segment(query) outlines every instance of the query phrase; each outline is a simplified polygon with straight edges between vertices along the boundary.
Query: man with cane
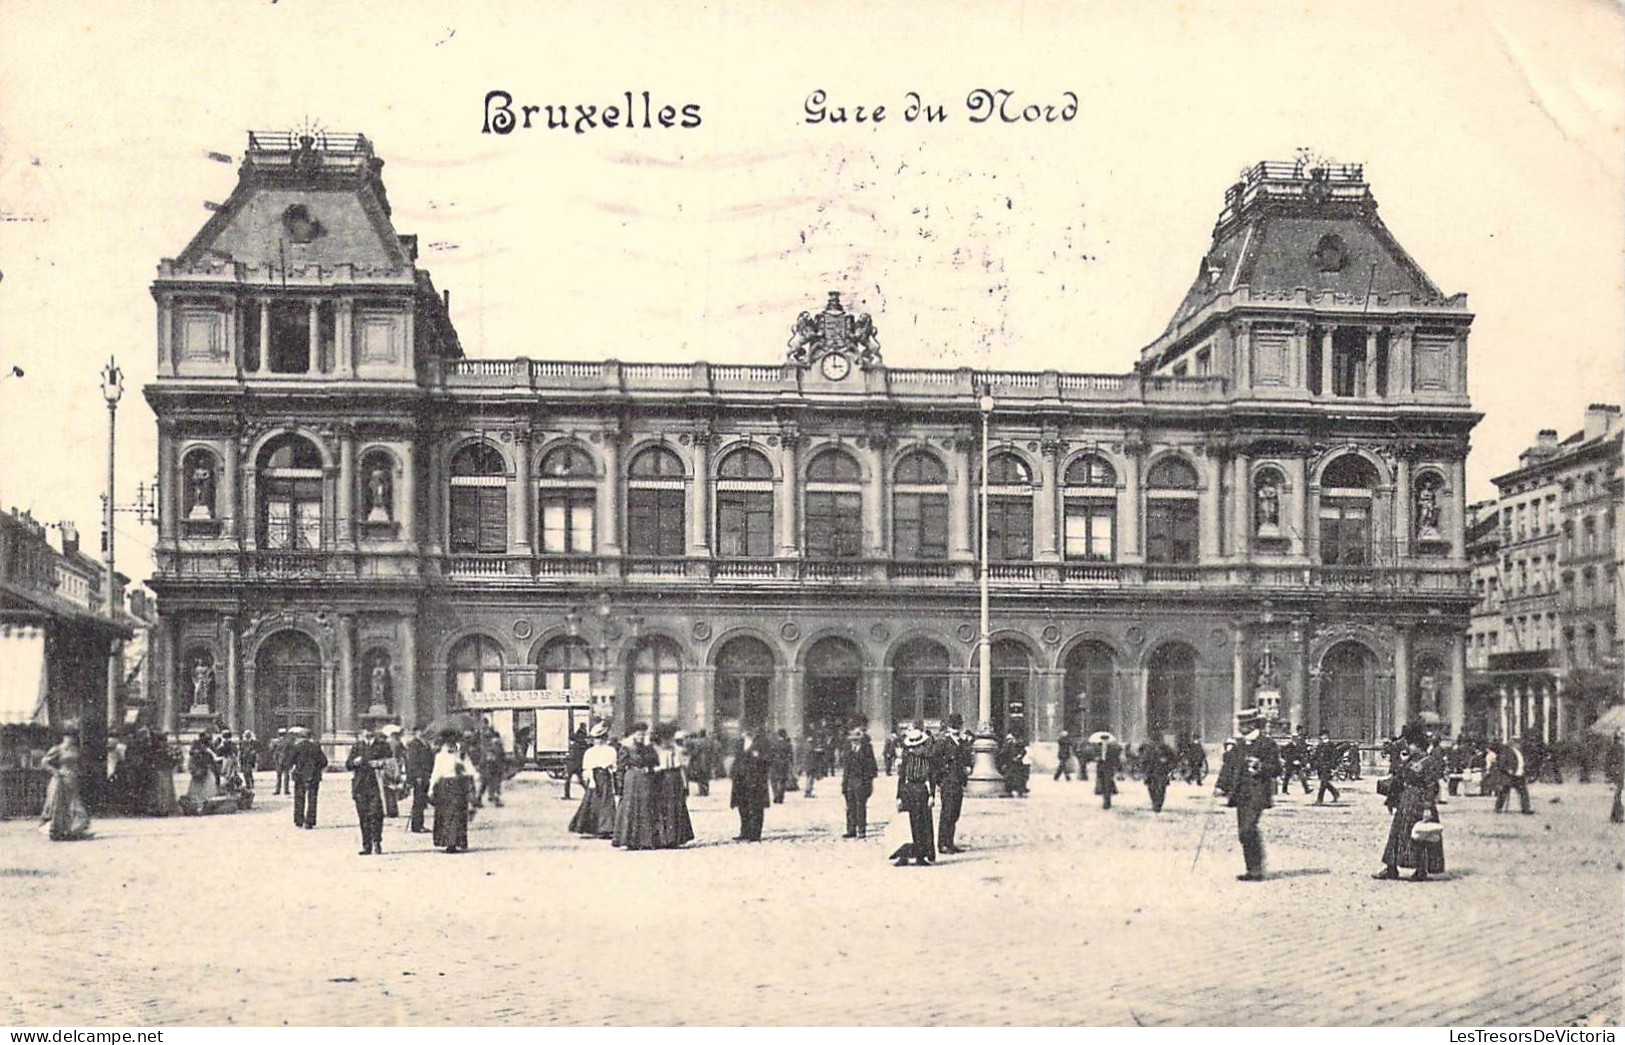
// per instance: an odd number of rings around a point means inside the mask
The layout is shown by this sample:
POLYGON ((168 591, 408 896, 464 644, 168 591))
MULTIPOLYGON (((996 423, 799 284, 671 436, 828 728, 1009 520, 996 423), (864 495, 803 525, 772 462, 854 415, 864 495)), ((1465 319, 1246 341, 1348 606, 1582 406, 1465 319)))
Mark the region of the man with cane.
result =
POLYGON ((1260 881, 1264 879, 1265 854, 1259 826, 1262 810, 1272 807, 1275 781, 1282 771, 1277 745, 1261 731, 1262 715, 1255 707, 1237 713, 1239 735, 1233 748, 1227 751, 1213 795, 1226 794, 1228 806, 1236 809, 1238 833, 1247 870, 1237 878, 1242 881, 1260 881))

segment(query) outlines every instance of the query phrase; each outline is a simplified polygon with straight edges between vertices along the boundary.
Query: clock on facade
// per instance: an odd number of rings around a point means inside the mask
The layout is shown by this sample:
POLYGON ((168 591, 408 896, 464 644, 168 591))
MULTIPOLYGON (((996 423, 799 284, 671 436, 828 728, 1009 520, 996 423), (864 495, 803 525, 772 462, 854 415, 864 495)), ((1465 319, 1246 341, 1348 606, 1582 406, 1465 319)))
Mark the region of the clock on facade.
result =
POLYGON ((820 367, 822 373, 827 379, 837 381, 844 379, 850 371, 851 364, 847 357, 838 353, 830 353, 823 357, 820 367))

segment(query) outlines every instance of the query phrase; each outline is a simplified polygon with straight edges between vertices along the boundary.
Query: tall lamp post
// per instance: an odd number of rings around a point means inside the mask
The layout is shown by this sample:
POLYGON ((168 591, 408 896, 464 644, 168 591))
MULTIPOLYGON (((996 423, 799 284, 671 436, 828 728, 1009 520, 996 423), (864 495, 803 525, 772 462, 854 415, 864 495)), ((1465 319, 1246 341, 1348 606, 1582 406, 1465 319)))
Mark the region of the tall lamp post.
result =
POLYGON ((985 392, 979 401, 982 425, 981 449, 979 594, 980 606, 978 701, 978 722, 977 735, 972 748, 974 758, 971 775, 967 783, 966 794, 975 797, 1004 797, 1006 793, 1003 777, 997 770, 996 758, 999 742, 992 729, 992 690, 989 579, 990 548, 989 543, 988 480, 990 418, 995 405, 993 397, 985 392))
MULTIPOLYGON (((109 622, 115 630, 118 626, 118 597, 115 568, 114 498, 115 486, 116 409, 123 392, 123 374, 111 356, 101 375, 101 389, 109 410, 109 432, 107 466, 107 482, 104 509, 106 577, 105 607, 109 622)), ((118 726, 118 677, 120 673, 119 643, 115 635, 109 642, 106 689, 106 722, 110 732, 118 726)))

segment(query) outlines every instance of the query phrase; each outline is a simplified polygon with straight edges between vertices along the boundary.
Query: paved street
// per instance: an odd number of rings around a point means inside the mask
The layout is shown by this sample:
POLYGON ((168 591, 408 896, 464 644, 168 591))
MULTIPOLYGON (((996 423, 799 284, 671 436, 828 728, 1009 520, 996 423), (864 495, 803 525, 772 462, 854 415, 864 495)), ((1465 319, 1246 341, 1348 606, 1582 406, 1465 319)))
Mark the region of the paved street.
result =
MULTIPOLYGON (((470 855, 444 856, 391 820, 385 857, 360 858, 346 775, 327 779, 318 831, 294 831, 287 797, 270 797, 265 773, 261 806, 243 815, 197 819, 97 821, 94 841, 53 845, 23 822, 0 824, 0 898, 8 917, 0 948, 0 1020, 12 1024, 1026 1024, 1579 1024, 1621 1021, 1623 833, 1605 822, 1610 792, 1602 784, 1536 788, 1536 816, 1492 816, 1489 799, 1459 798, 1445 807, 1449 880, 1422 885, 1371 882, 1387 823, 1369 779, 1351 787, 1342 805, 1315 809, 1298 793, 1265 816, 1272 882, 1244 885, 1230 812, 1204 819, 1207 797, 1177 784, 1161 817, 1150 814, 1141 784, 1126 781, 1119 808, 1104 813, 1085 785, 1036 780, 1031 800, 969 803, 959 836, 973 850, 931 869, 893 869, 878 841, 842 841, 841 799, 834 781, 769 811, 763 845, 736 845, 725 785, 691 804, 699 840, 683 852, 625 853, 569 835, 558 785, 530 774, 510 785, 509 804, 475 820, 470 855)), ((891 782, 882 777, 871 815, 889 818, 891 782)))

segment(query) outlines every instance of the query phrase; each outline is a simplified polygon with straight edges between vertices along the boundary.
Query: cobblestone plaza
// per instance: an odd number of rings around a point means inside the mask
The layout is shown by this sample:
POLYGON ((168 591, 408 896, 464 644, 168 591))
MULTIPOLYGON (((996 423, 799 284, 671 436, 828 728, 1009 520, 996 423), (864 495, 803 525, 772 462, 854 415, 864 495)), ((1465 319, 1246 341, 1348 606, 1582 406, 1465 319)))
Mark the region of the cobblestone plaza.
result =
MULTIPOLYGON (((1296 792, 1264 816, 1271 880, 1242 884, 1233 815, 1196 788, 1175 784, 1163 815, 1153 816, 1138 782, 1126 781, 1118 808, 1103 812, 1089 785, 1036 779, 1031 799, 970 802, 959 835, 970 851, 932 868, 893 868, 874 829, 866 842, 841 840, 841 796, 829 780, 811 801, 795 793, 769 811, 762 845, 736 845, 725 786, 690 802, 699 839, 685 850, 627 853, 569 834, 558 784, 528 773, 511 783, 507 808, 482 812, 471 829, 472 852, 452 859, 389 820, 383 858, 362 859, 345 777, 328 778, 318 831, 294 831, 287 797, 270 797, 267 784, 254 810, 230 817, 98 821, 93 841, 54 846, 24 821, 0 824, 0 900, 11 914, 0 942, 3 1021, 13 1025, 1046 1024, 1475 1025, 1619 1023, 1622 1014, 1621 847, 1604 784, 1536 787, 1536 816, 1494 816, 1489 798, 1456 798, 1443 808, 1450 874, 1434 884, 1372 882, 1388 821, 1369 779, 1350 785, 1341 804, 1317 808, 1296 792)), ((882 824, 890 815, 892 781, 882 776, 870 815, 882 824)))

